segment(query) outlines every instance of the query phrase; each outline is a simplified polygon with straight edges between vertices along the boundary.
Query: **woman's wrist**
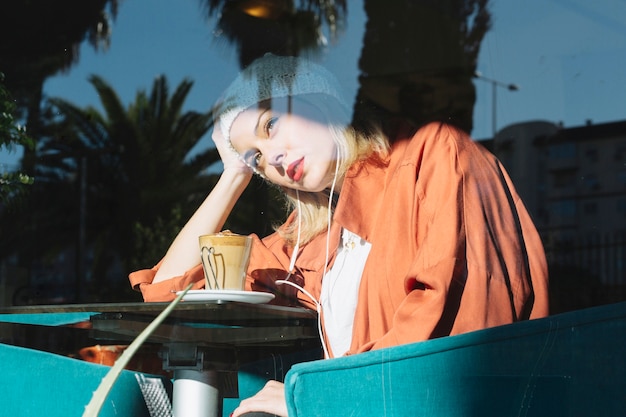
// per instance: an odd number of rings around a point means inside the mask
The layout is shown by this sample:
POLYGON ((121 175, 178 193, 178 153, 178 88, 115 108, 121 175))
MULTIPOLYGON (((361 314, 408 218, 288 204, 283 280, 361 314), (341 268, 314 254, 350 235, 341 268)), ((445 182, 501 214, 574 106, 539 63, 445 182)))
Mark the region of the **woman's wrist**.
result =
POLYGON ((226 167, 222 173, 220 179, 223 178, 230 180, 228 181, 233 181, 238 184, 247 184, 251 179, 253 174, 251 170, 247 167, 239 168, 241 167, 234 167, 230 168, 226 167))
POLYGON ((220 194, 229 199, 233 197, 236 201, 241 195, 250 182, 253 174, 236 168, 231 169, 225 169, 222 173, 214 189, 218 189, 221 190, 220 194), (230 195, 230 198, 225 196, 230 195))
POLYGON ((217 183, 203 202, 180 232, 170 247, 161 265, 154 278, 153 283, 184 274, 188 270, 198 264, 199 260, 197 255, 198 236, 213 233, 220 231, 235 204, 251 180, 252 174, 236 169, 224 169, 217 183))

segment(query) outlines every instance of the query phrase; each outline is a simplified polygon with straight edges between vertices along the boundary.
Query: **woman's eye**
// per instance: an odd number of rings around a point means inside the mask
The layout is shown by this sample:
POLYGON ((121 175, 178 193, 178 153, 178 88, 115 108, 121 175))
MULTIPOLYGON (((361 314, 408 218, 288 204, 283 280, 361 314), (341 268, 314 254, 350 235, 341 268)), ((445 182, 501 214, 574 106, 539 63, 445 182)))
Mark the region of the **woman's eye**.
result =
POLYGON ((252 159, 252 163, 253 167, 257 168, 260 165, 261 161, 261 156, 262 156, 260 152, 256 152, 258 153, 255 153, 252 159))
POLYGON ((269 137, 271 134, 275 126, 278 121, 278 117, 270 117, 266 122, 264 125, 264 133, 269 137))
POLYGON ((255 149, 251 149, 242 156, 242 158, 245 164, 254 169, 257 169, 261 163, 262 157, 262 153, 259 151, 255 149))

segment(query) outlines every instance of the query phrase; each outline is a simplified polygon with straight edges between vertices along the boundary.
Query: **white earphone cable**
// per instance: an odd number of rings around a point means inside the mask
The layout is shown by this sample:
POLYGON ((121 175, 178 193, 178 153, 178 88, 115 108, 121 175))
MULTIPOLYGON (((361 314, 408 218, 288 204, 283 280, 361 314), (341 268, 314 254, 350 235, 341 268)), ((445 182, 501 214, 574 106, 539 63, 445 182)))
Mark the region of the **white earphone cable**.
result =
MULTIPOLYGON (((289 280, 294 269, 299 247, 301 236, 301 204, 298 189, 296 191, 298 218, 298 223, 297 240, 292 253, 287 277, 283 280, 277 280, 274 282, 278 285, 287 284, 297 289, 307 296, 316 306, 318 332, 325 358, 331 358, 325 340, 323 329, 321 316, 322 308, 322 304, 311 294, 301 286, 289 280)), ((331 186, 328 203, 328 215, 326 240, 325 261, 323 267, 323 271, 322 282, 326 278, 327 268, 329 259, 330 239, 330 234, 332 218, 332 201, 338 173, 339 162, 337 162, 335 169, 335 174, 331 186)))

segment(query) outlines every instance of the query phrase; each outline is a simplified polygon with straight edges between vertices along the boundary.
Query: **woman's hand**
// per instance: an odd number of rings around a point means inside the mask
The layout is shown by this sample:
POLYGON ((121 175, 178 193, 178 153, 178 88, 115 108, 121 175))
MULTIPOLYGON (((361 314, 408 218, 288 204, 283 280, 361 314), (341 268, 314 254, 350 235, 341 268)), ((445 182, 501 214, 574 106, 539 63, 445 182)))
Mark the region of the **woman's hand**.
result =
POLYGON ((179 233, 170 247, 154 277, 153 284, 169 279, 183 276, 185 272, 197 266, 200 260, 198 256, 198 236, 219 232, 223 227, 234 206, 252 178, 252 170, 245 165, 228 145, 222 135, 217 123, 212 136, 224 165, 224 170, 217 183, 203 202, 179 233))
POLYGON ((284 384, 276 381, 268 381, 265 387, 252 397, 241 401, 240 405, 234 411, 231 415, 231 417, 237 417, 249 412, 264 412, 283 417, 288 417, 287 407, 284 390, 284 384))
POLYGON ((236 152, 223 136, 220 127, 219 123, 216 122, 213 130, 212 137, 224 166, 224 171, 231 170, 234 172, 245 173, 251 176, 252 175, 252 171, 241 159, 236 152))

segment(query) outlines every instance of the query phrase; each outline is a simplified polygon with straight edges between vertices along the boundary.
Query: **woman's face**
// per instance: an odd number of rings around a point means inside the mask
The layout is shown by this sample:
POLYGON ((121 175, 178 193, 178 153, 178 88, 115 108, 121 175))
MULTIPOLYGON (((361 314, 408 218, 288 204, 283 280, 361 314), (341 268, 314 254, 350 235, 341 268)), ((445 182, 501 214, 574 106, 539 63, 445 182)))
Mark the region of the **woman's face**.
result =
POLYGON ((230 139, 233 146, 249 166, 256 168, 272 183, 289 188, 314 192, 320 191, 330 187, 334 178, 337 156, 337 147, 328 126, 323 120, 321 113, 312 105, 304 101, 291 98, 282 98, 261 103, 255 108, 250 108, 238 115, 231 128, 230 139))

